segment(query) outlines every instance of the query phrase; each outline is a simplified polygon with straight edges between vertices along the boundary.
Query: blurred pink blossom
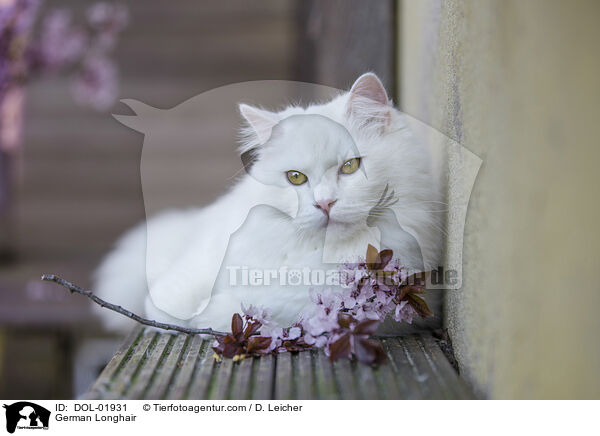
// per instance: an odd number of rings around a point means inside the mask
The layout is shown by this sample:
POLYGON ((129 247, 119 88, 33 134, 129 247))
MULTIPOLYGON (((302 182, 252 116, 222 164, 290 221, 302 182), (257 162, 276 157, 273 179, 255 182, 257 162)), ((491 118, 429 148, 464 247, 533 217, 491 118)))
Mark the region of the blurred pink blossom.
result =
POLYGON ((81 70, 77 73, 72 84, 72 89, 75 100, 81 104, 88 105, 98 110, 107 110, 113 104, 116 99, 118 94, 117 75, 117 70, 114 64, 105 58, 98 56, 94 56, 84 60, 81 70))

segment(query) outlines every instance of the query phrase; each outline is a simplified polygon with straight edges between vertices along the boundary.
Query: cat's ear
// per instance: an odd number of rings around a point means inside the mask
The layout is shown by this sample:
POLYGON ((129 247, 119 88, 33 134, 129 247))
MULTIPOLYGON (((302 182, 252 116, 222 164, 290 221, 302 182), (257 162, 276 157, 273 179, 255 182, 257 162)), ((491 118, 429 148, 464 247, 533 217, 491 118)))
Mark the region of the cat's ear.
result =
POLYGON ((245 104, 239 104, 239 109, 241 114, 255 134, 260 144, 263 144, 270 138, 273 127, 279 122, 279 117, 274 113, 245 104))
POLYGON ((390 123, 391 121, 390 109, 391 111, 391 104, 384 87, 379 78, 373 73, 366 73, 359 77, 355 82, 349 92, 349 96, 347 106, 347 116, 352 119, 358 122, 360 128, 374 128, 382 132, 390 123))

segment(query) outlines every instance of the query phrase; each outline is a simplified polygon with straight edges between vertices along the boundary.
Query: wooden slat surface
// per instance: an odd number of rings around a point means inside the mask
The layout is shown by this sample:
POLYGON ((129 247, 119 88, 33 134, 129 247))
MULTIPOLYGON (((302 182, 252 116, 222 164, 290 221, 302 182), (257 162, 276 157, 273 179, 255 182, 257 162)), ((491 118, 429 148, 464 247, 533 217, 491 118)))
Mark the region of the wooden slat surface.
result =
POLYGON ((237 362, 227 359, 217 363, 212 357, 212 338, 193 337, 156 332, 139 326, 133 330, 86 395, 86 399, 265 399, 467 399, 472 398, 472 393, 454 370, 429 332, 422 332, 400 337, 381 339, 389 361, 377 367, 344 360, 332 364, 321 350, 248 358, 237 362))

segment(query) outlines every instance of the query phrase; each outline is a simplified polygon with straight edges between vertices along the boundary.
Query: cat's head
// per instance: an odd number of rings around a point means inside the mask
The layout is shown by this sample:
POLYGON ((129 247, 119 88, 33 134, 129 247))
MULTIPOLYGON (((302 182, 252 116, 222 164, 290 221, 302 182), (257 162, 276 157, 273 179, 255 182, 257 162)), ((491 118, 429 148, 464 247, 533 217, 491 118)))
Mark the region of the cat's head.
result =
POLYGON ((351 90, 326 103, 305 107, 289 107, 279 112, 273 112, 241 104, 240 111, 247 123, 241 149, 243 162, 250 175, 264 184, 292 188, 298 195, 298 210, 295 222, 304 229, 330 225, 349 226, 365 223, 387 186, 393 188, 399 202, 413 203, 426 189, 428 173, 427 158, 410 137, 401 113, 394 109, 380 80, 371 72, 358 77, 351 90))

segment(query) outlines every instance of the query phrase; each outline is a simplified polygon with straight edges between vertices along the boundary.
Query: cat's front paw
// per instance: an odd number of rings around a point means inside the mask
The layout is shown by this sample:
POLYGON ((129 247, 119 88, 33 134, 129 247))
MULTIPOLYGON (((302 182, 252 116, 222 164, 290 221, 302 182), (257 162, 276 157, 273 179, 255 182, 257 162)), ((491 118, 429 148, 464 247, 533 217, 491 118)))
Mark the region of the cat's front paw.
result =
POLYGON ((165 316, 181 320, 189 320, 206 308, 210 299, 210 291, 205 291, 206 287, 201 287, 188 281, 166 278, 159 280, 151 285, 149 295, 153 306, 165 316))
MULTIPOLYGON (((145 314, 147 319, 162 323, 185 327, 189 327, 189 321, 184 320, 170 315, 156 306, 153 299, 151 295, 147 295, 144 306, 145 310, 145 314)), ((163 329, 158 329, 159 331, 164 332, 168 331, 163 329)), ((171 333, 176 334, 178 333, 175 331, 169 331, 171 333)))

